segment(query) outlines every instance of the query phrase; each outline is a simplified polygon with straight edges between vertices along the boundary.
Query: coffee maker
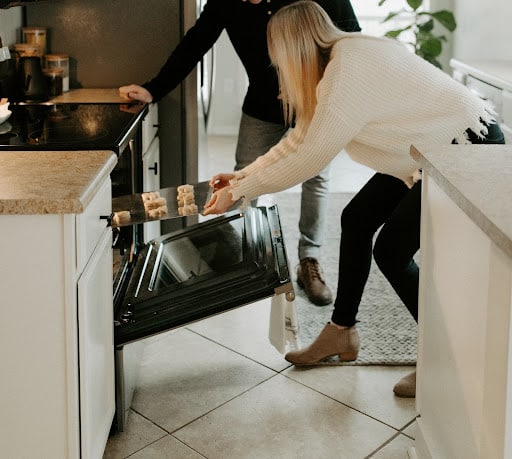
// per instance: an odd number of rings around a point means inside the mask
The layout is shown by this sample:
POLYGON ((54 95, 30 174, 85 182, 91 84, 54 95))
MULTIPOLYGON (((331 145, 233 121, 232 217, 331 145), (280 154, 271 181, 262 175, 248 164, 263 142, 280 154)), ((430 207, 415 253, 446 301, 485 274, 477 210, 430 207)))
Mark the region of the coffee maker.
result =
POLYGON ((27 102, 43 102, 48 100, 48 91, 47 82, 42 69, 41 60, 39 56, 22 56, 18 58, 17 75, 18 95, 17 100, 27 102))

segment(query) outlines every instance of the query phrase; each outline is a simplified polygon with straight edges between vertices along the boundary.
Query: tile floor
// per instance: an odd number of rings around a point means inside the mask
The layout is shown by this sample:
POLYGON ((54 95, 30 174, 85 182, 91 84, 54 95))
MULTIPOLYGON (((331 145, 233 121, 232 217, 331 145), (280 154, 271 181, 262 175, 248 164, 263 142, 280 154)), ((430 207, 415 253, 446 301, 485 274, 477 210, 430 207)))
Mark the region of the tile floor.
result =
MULTIPOLYGON (((145 349, 138 382, 125 431, 111 436, 103 458, 161 459, 165 458, 180 459, 219 458, 342 459, 406 459, 415 437, 415 399, 401 399, 394 396, 392 390, 393 384, 410 371, 412 367, 369 366, 321 367, 299 369, 287 363, 268 341, 269 300, 264 300, 145 340, 145 349)), ((232 170, 234 139, 230 137, 210 137, 208 144, 208 153, 201 160, 200 179, 208 179, 214 172, 232 170)), ((342 155, 332 164, 333 191, 356 191, 365 181, 371 172, 342 155)))

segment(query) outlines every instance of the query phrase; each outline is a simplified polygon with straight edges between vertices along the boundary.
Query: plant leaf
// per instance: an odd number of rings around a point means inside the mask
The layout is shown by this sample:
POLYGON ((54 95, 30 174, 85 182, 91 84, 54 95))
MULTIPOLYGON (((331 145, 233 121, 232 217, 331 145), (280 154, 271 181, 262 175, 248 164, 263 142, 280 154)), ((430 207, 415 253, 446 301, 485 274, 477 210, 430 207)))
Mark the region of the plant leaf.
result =
POLYGON ((418 49, 418 54, 420 54, 424 57, 436 57, 440 55, 442 51, 442 42, 438 39, 433 37, 426 40, 420 41, 418 49))
POLYGON ((454 16, 452 12, 445 10, 435 12, 431 13, 431 16, 441 23, 442 25, 452 32, 456 29, 457 24, 454 16))
POLYGON ((407 0, 408 5, 415 11, 422 5, 423 1, 424 0, 407 0))
POLYGON ((391 38, 396 38, 403 32, 411 29, 412 26, 410 25, 400 29, 393 30, 386 32, 385 36, 391 38))
POLYGON ((399 10, 401 11, 391 12, 382 20, 382 23, 386 22, 392 19, 400 14, 404 10, 399 10))
POLYGON ((428 33, 432 31, 434 27, 434 22, 432 19, 418 25, 419 34, 420 33, 428 33))
POLYGON ((385 2, 387 0, 380 0, 378 4, 378 6, 382 6, 385 2))

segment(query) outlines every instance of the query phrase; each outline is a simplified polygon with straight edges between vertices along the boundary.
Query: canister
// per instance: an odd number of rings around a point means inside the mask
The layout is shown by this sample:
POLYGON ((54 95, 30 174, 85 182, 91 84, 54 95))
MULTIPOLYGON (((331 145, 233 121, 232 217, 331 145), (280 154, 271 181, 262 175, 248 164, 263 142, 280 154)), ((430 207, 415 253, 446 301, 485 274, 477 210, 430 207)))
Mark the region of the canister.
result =
POLYGON ((36 45, 24 43, 17 43, 13 45, 15 58, 17 63, 20 57, 25 57, 38 56, 39 58, 39 49, 36 45))
POLYGON ((38 56, 43 57, 46 53, 47 43, 46 32, 46 28, 40 27, 22 27, 22 42, 36 46, 37 46, 38 50, 38 56))
POLYGON ((47 54, 45 57, 46 64, 45 67, 49 69, 56 68, 61 68, 63 72, 62 74, 63 86, 63 92, 69 91, 69 56, 66 54, 47 54))
POLYGON ((63 69, 55 67, 56 68, 43 68, 43 73, 45 77, 48 89, 49 96, 53 97, 61 95, 63 91, 63 69))

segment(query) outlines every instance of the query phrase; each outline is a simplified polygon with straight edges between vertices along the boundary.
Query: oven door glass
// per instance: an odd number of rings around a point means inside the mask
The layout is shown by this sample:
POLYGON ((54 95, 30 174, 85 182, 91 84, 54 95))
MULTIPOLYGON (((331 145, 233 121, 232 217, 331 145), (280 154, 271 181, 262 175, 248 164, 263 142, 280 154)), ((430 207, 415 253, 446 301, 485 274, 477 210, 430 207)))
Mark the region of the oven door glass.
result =
POLYGON ((287 258, 278 215, 277 206, 269 207, 249 208, 243 213, 238 212, 225 215, 161 237, 149 242, 138 254, 120 306, 116 308, 115 335, 116 345, 121 345, 273 295, 279 287, 280 291, 293 290, 289 274, 287 258))

